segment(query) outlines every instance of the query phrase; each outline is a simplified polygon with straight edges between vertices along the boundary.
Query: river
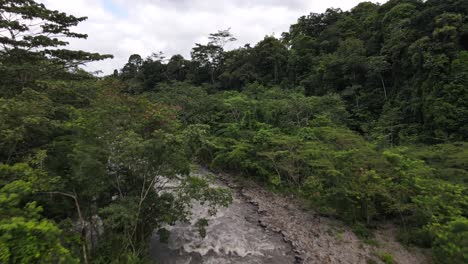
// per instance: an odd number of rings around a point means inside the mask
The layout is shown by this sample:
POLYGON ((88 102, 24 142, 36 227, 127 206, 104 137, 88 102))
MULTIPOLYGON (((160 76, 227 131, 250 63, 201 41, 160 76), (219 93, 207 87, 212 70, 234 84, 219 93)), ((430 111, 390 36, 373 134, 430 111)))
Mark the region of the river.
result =
MULTIPOLYGON (((294 253, 290 244, 284 241, 280 234, 266 230, 259 225, 259 216, 255 207, 244 199, 239 192, 233 191, 233 202, 228 208, 220 208, 215 216, 210 216, 206 207, 197 204, 193 204, 191 223, 178 223, 174 226, 168 228, 171 233, 167 244, 159 242, 159 238, 156 233, 153 237, 150 248, 152 258, 159 264, 196 264, 200 263, 251 264, 255 263, 282 264, 295 262, 294 253), (205 238, 201 238, 194 224, 199 219, 204 217, 210 219, 205 238)), ((227 187, 225 183, 218 180, 213 184, 217 187, 227 187)), ((200 174, 207 173, 201 170, 200 174)))
MULTIPOLYGON (((192 209, 193 217, 190 223, 178 223, 174 226, 168 227, 171 235, 167 244, 159 242, 159 237, 155 234, 152 239, 150 248, 152 260, 159 264, 196 264, 200 263, 233 264, 239 263, 246 264, 278 264, 299 263, 310 264, 337 263, 349 264, 362 263, 384 263, 379 256, 382 252, 392 255, 396 263, 405 264, 421 264, 430 263, 428 256, 425 252, 419 249, 406 247, 397 242, 395 235, 397 230, 394 224, 383 224, 373 231, 374 244, 368 244, 358 238, 349 227, 338 220, 321 216, 310 210, 305 208, 293 197, 270 192, 252 182, 245 184, 235 184, 229 175, 219 174, 213 186, 230 188, 233 192, 233 202, 228 208, 220 208, 215 216, 210 216, 206 207, 195 204, 192 209), (195 224, 201 218, 209 218, 209 224, 205 238, 201 238, 195 224)), ((200 169, 196 174, 202 177, 210 172, 200 169)))

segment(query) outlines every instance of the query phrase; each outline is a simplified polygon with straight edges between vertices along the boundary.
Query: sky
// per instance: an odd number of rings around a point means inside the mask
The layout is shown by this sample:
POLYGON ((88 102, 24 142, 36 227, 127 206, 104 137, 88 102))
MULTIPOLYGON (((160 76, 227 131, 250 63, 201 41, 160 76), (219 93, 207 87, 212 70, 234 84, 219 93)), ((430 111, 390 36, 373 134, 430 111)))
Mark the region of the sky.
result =
MULTIPOLYGON (((195 43, 206 44, 208 35, 222 29, 230 28, 232 33, 238 40, 225 48, 230 49, 249 43, 253 45, 268 35, 274 35, 280 37, 282 32, 288 31, 290 25, 296 22, 299 17, 313 12, 318 13, 324 12, 328 7, 340 8, 347 11, 364 0, 209 0, 38 0, 51 9, 62 11, 75 16, 87 16, 88 20, 79 24, 73 31, 89 34, 87 40, 72 39, 68 48, 114 55, 114 59, 91 63, 85 68, 90 71, 96 71, 100 70, 107 75, 115 69, 120 69, 127 61, 129 56, 133 54, 139 54, 144 58, 161 50, 168 59, 175 54, 181 54, 186 58, 190 58, 190 51, 195 43)), ((385 2, 385 0, 371 2, 385 2)))

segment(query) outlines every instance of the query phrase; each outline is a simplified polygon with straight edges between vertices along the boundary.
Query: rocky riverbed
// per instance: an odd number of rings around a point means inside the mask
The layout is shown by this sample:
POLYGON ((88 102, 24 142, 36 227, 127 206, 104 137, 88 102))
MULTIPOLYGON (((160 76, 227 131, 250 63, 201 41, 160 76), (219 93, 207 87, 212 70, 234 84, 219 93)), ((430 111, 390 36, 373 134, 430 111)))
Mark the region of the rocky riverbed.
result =
MULTIPOLYGON (((361 240, 345 225, 340 221, 317 215, 313 211, 304 209, 294 198, 272 193, 267 191, 253 183, 249 183, 247 187, 242 187, 241 192, 245 199, 256 206, 260 217, 260 225, 270 231, 281 233, 284 239, 292 244, 298 263, 347 263, 351 264, 358 263, 383 263, 382 255, 391 256, 395 263, 404 264, 417 264, 430 263, 429 259, 420 249, 412 248, 406 248, 395 240, 396 228, 392 225, 382 225, 373 232, 372 245, 361 240)), ((231 187, 236 186, 231 183, 231 187)))
MULTIPOLYGON (((233 189, 233 203, 228 207, 219 209, 216 215, 210 216, 207 208, 199 204, 193 204, 192 212, 193 216, 190 223, 180 223, 168 228, 171 233, 167 244, 159 242, 159 237, 155 234, 151 244, 152 257, 160 264, 176 264, 221 263, 232 264, 239 263, 252 264, 256 263, 275 264, 294 263, 294 254, 291 244, 283 240, 281 234, 266 230, 259 225, 260 217, 255 206, 247 202, 238 190, 233 189), (205 239, 201 237, 195 224, 200 218, 207 218, 209 222, 205 239)), ((224 187, 228 186, 222 181, 218 180, 213 184, 217 187, 224 187)), ((200 171, 201 177, 208 172, 200 171)))
MULTIPOLYGON (((221 208, 215 216, 209 216, 208 209, 198 204, 194 204, 193 211, 193 220, 189 223, 179 223, 170 228, 171 235, 167 244, 159 242, 159 237, 155 235, 151 244, 152 257, 160 264, 237 263, 269 263, 273 264, 296 263, 383 263, 381 259, 383 255, 391 256, 396 263, 405 264, 416 264, 429 263, 429 259, 419 249, 408 249, 397 243, 394 237, 395 229, 392 225, 383 226, 374 232, 373 245, 366 244, 361 240, 347 227, 339 221, 320 216, 309 210, 304 210, 294 198, 269 192, 253 183, 243 184, 235 183, 229 175, 219 174, 214 185, 232 188, 234 201, 228 208, 221 208), (194 224, 199 219, 204 217, 209 219, 209 224, 205 238, 201 238, 194 224)), ((198 173, 202 176, 208 171, 202 170, 198 173)))

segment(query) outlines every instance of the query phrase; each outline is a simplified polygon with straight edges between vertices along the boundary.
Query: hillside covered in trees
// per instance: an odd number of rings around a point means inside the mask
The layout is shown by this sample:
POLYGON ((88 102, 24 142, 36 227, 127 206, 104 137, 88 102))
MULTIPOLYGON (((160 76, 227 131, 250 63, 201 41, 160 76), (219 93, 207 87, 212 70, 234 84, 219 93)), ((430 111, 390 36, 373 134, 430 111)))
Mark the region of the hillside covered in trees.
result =
MULTIPOLYGON (((84 63, 112 57, 108 55, 68 50, 65 38, 87 38, 69 29, 86 19, 50 10, 32 0, 0 1, 0 202, 0 263, 140 263, 148 260, 148 242, 154 229, 165 235, 164 225, 190 218, 189 203, 195 199, 214 209, 229 204, 231 197, 226 189, 212 187, 203 179, 190 176, 191 164, 201 164, 215 171, 221 171, 255 180, 270 191, 293 194, 322 214, 342 220, 364 239, 368 239, 373 228, 384 222, 391 222, 398 226, 400 243, 429 249, 434 263, 467 263, 468 256, 468 2, 464 0, 391 0, 381 5, 364 1, 349 11, 330 9, 320 14, 313 13, 299 18, 282 37, 267 36, 257 44, 247 44, 234 50, 225 50, 225 44, 236 41, 229 29, 210 34, 208 43, 194 44, 190 60, 178 54, 166 59, 161 52, 145 58, 135 54, 111 75, 99 79, 80 68, 84 63), (163 192, 168 179, 181 182, 174 192, 163 192)), ((207 222, 201 221, 199 225, 201 235, 207 222)))

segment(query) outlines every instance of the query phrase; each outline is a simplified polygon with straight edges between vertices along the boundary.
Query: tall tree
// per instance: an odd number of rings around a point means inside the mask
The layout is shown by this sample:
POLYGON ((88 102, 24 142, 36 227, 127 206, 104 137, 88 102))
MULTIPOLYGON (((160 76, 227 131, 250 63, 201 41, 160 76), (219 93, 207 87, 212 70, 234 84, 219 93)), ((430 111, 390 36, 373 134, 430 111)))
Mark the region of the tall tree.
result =
POLYGON ((208 37, 210 41, 205 45, 200 44, 196 42, 196 47, 193 48, 191 53, 192 59, 202 67, 206 68, 209 73, 211 83, 214 84, 215 82, 215 76, 216 72, 219 68, 223 62, 224 58, 224 46, 228 43, 236 40, 230 32, 230 28, 225 30, 220 30, 216 33, 211 33, 209 37, 208 37))
POLYGON ((71 31, 71 28, 86 20, 86 17, 77 17, 49 9, 45 5, 32 0, 1 0, 0 5, 0 74, 3 76, 0 81, 0 94, 11 95, 16 93, 36 80, 54 75, 62 74, 87 62, 111 58, 111 55, 104 55, 77 50, 72 50, 60 48, 69 44, 65 38, 77 38, 86 39, 87 35, 71 31))

